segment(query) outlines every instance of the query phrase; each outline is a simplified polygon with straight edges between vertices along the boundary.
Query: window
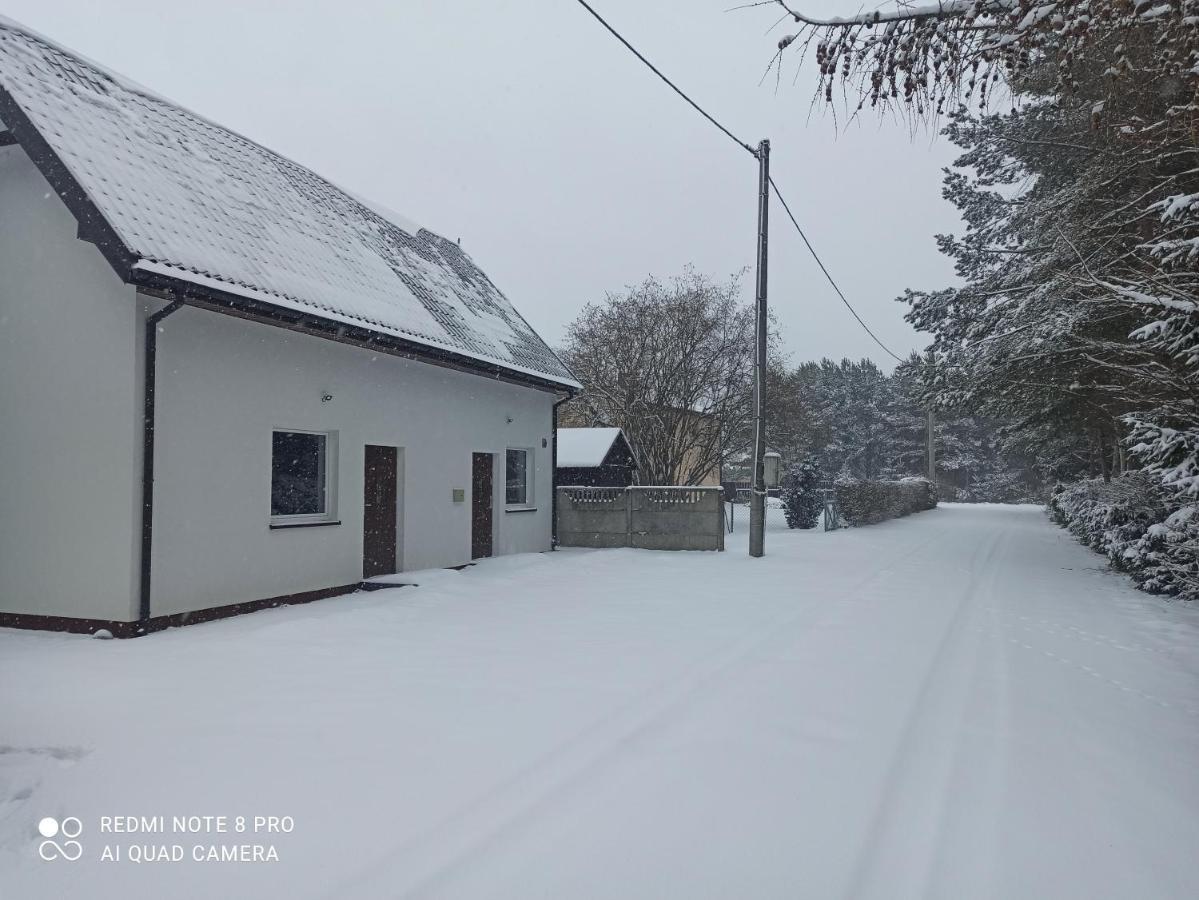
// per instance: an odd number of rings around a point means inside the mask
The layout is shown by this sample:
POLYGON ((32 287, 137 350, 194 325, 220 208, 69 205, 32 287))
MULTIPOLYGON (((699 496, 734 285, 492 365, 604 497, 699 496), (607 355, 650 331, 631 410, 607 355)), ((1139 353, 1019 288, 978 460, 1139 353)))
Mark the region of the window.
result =
POLYGON ((331 518, 331 503, 328 473, 330 468, 331 434, 294 431, 274 431, 272 437, 271 518, 293 521, 321 521, 331 518))
POLYGON ((507 505, 528 505, 531 501, 529 486, 529 459, 531 451, 524 449, 510 449, 506 453, 506 490, 505 501, 507 505))

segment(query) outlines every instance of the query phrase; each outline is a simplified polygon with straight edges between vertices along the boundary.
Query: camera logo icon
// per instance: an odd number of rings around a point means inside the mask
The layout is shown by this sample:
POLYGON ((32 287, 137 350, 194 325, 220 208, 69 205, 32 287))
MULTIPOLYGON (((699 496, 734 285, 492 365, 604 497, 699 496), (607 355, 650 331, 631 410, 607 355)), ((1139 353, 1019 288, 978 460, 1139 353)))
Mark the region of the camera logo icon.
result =
POLYGON ((69 861, 79 860, 83 852, 81 843, 77 840, 82 831, 82 823, 77 817, 65 817, 60 821, 52 817, 45 817, 38 822, 38 831, 44 840, 39 844, 38 853, 43 860, 50 861, 60 858, 69 861), (54 838, 62 838, 61 842, 54 838))

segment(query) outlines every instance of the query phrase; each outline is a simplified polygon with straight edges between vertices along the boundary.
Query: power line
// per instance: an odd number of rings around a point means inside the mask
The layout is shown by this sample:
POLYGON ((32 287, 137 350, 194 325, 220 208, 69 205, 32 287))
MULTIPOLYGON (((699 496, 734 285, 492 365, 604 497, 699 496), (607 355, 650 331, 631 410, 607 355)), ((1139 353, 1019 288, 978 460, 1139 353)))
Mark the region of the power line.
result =
POLYGON ((785 199, 771 176, 769 180, 770 185, 807 248, 840 299, 866 333, 888 354, 897 361, 904 362, 903 358, 891 351, 865 323, 847 299, 818 255, 791 211, 785 199))
MULTIPOLYGON (((668 86, 713 125, 757 159, 758 151, 740 139, 701 107, 655 66, 598 13, 586 0, 577 1, 608 31, 668 86)), ((771 176, 770 185, 807 248, 840 299, 858 323, 885 352, 901 363, 904 359, 891 351, 869 328, 849 302, 812 246, 771 176)))
POLYGON ((633 54, 691 106, 704 117, 737 144, 757 158, 757 151, 747 143, 739 139, 728 129, 702 108, 676 85, 634 47, 615 29, 585 0, 577 0, 580 4, 633 54))

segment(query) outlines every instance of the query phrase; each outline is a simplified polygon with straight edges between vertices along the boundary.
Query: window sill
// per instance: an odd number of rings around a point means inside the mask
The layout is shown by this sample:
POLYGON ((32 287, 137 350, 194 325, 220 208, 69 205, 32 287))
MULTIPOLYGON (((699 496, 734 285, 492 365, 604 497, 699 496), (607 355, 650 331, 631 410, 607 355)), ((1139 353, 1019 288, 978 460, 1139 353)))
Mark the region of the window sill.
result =
POLYGON ((505 513, 528 513, 535 512, 539 509, 537 507, 523 506, 516 506, 514 507, 509 507, 505 509, 505 513))
POLYGON ((270 530, 281 530, 297 528, 336 526, 341 524, 341 520, 325 520, 327 521, 277 522, 271 522, 269 526, 270 530))

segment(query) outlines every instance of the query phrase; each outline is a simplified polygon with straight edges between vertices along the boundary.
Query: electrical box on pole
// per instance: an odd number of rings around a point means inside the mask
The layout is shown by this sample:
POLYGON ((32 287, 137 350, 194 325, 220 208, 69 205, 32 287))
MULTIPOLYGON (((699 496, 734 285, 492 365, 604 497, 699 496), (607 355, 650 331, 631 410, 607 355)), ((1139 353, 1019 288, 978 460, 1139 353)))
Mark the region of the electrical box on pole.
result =
POLYGON ((759 168, 757 267, 755 303, 755 350, 753 375, 754 439, 753 481, 751 495, 749 539, 749 556, 760 557, 764 555, 766 492, 764 466, 765 444, 765 385, 767 365, 767 275, 770 141, 763 139, 758 146, 757 153, 759 168))

